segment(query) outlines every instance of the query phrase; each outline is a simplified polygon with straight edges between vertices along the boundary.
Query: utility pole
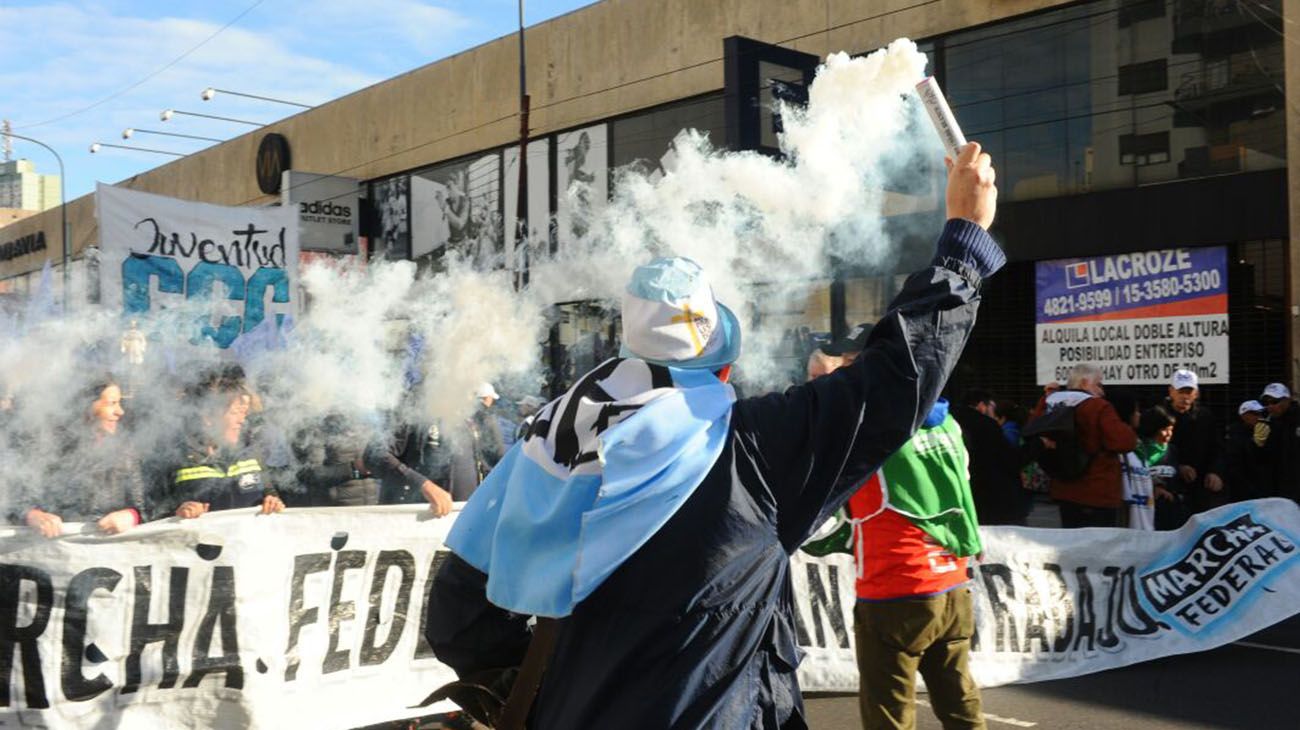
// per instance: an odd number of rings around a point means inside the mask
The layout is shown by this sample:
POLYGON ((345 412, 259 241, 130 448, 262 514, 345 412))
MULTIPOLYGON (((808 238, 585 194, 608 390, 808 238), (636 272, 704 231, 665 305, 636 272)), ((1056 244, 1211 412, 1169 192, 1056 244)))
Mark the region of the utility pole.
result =
POLYGON ((527 153, 529 130, 530 97, 527 92, 524 11, 524 0, 519 0, 518 6, 519 18, 519 34, 520 131, 517 199, 516 212, 516 229, 514 233, 515 261, 517 268, 515 279, 516 288, 521 288, 528 284, 527 259, 529 228, 527 218, 528 205, 527 194, 527 153))
POLYGON ((12 130, 12 126, 10 120, 6 119, 0 125, 0 134, 3 138, 3 161, 6 162, 12 161, 13 157, 12 138, 11 134, 12 130))

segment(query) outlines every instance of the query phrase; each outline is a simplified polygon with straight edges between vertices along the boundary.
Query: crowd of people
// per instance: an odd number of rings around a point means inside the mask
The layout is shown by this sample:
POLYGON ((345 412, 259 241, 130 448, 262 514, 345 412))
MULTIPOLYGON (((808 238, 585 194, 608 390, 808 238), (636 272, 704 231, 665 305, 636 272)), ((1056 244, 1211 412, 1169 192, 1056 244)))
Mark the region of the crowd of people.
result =
MULTIPOLYGON (((171 517, 194 518, 213 511, 257 507, 264 513, 280 512, 287 506, 352 506, 427 502, 439 517, 450 513, 454 501, 466 500, 514 440, 516 428, 496 404, 500 397, 491 383, 478 386, 473 414, 450 430, 438 423, 406 423, 334 411, 292 434, 284 434, 268 416, 266 404, 237 363, 206 367, 196 377, 168 388, 149 388, 136 392, 108 372, 90 377, 73 397, 73 407, 63 423, 47 429, 23 418, 22 395, 7 394, 0 406, 0 454, 30 463, 41 462, 35 479, 8 469, 3 486, 9 522, 28 526, 49 538, 63 535, 65 522, 92 523, 105 534, 118 534, 145 522, 171 517)), ((525 398, 521 404, 534 409, 535 398, 525 398)))
MULTIPOLYGON (((1182 368, 1174 373, 1163 397, 1142 403, 1128 388, 1105 390, 1101 368, 1086 364, 1074 368, 1066 384, 1050 383, 1033 409, 995 398, 987 389, 969 388, 952 404, 951 413, 959 424, 969 460, 969 479, 981 525, 1025 525, 1036 502, 1035 495, 1047 495, 1059 508, 1062 527, 1101 526, 1167 530, 1179 528, 1193 514, 1234 502, 1269 497, 1300 499, 1300 410, 1285 383, 1269 383, 1257 398, 1240 403, 1236 418, 1224 426, 1214 411, 1202 405, 1198 374, 1182 368)), ((871 325, 863 324, 845 338, 813 350, 806 363, 809 379, 841 368, 862 350, 871 325)))

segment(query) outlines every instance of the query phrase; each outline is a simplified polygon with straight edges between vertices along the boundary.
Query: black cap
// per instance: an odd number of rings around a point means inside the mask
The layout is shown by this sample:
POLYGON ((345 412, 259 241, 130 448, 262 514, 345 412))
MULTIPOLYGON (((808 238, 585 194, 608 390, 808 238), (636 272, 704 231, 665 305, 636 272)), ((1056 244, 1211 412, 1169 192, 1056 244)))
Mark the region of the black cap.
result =
POLYGON ((870 323, 862 323, 851 329, 847 335, 821 348, 827 355, 840 356, 850 353, 857 353, 864 350, 869 336, 874 326, 870 323))

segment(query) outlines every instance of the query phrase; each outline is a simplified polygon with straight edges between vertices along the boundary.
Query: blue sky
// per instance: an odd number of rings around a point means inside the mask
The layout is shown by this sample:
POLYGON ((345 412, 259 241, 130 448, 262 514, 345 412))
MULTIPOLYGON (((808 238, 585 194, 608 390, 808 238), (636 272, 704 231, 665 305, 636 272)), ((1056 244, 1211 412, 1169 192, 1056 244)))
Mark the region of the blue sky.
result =
MULTIPOLYGON (((0 0, 0 117, 12 120, 15 133, 31 136, 59 150, 67 169, 66 193, 69 200, 93 191, 95 181, 115 182, 173 159, 165 156, 105 148, 93 156, 87 149, 95 141, 191 153, 213 143, 141 134, 126 142, 120 135, 125 127, 227 139, 247 131, 249 126, 179 116, 163 124, 158 115, 165 107, 266 123, 297 112, 295 107, 222 96, 205 103, 199 95, 208 86, 312 104, 330 100, 517 30, 517 0, 234 0, 13 2, 0 0), (200 43, 246 11, 236 22, 193 51, 200 43)), ((594 0, 526 0, 525 19, 529 26, 590 4, 594 0)), ((15 157, 32 159, 43 173, 58 171, 51 155, 35 145, 14 139, 15 157)))

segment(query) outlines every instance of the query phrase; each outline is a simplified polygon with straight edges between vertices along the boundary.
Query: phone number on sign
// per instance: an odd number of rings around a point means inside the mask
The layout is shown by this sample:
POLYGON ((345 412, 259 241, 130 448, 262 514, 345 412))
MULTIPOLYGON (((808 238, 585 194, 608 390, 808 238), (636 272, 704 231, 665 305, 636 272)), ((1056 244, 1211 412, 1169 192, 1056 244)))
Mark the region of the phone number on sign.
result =
POLYGON ((1043 314, 1050 316, 1059 316, 1088 313, 1109 308, 1118 304, 1133 304, 1158 301, 1182 295, 1213 291, 1221 287, 1222 277, 1218 270, 1208 270, 1129 284, 1107 289, 1102 289, 1048 298, 1043 302, 1043 314))
POLYGON ((1137 303, 1160 300, 1185 294, 1193 294, 1216 290, 1221 286, 1221 274, 1217 269, 1184 274, 1180 277, 1169 277, 1124 285, 1120 291, 1125 303, 1137 303))
POLYGON ((1116 302, 1114 293, 1109 289, 1098 290, 1083 292, 1073 295, 1066 295, 1045 299, 1042 312, 1048 316, 1058 316, 1102 310, 1113 306, 1116 302))

